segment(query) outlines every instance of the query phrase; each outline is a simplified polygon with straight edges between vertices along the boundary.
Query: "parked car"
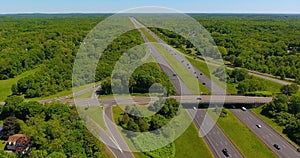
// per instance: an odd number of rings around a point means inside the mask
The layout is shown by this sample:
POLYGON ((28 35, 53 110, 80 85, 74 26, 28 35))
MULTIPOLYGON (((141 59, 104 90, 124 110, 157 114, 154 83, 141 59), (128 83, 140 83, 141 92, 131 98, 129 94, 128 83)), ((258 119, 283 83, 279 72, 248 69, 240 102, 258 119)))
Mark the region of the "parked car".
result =
POLYGON ((278 150, 280 150, 281 149, 279 145, 277 144, 272 145, 278 150))

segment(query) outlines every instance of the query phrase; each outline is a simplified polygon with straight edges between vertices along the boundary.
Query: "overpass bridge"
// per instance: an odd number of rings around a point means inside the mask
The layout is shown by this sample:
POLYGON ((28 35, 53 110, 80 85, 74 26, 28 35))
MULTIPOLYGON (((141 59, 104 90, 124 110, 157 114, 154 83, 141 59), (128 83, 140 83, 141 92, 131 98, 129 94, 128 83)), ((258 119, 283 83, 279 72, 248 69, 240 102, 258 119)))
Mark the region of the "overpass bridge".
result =
MULTIPOLYGON (((168 98, 173 98, 175 99, 179 102, 183 104, 194 104, 192 105, 198 104, 200 108, 202 104, 203 105, 206 106, 204 105, 214 104, 219 105, 224 103, 225 106, 232 105, 242 105, 247 107, 251 107, 264 104, 271 102, 273 98, 271 97, 256 97, 246 96, 224 95, 205 95, 201 96, 197 95, 185 95, 183 96, 175 96, 165 97, 168 98)), ((118 97, 105 98, 101 99, 93 98, 80 99, 76 99, 76 104, 80 106, 99 106, 100 104, 105 105, 118 105, 122 106, 129 105, 145 105, 153 103, 161 98, 159 97, 142 97, 116 96, 118 97)), ((74 105, 75 104, 74 100, 69 100, 65 102, 67 102, 74 105)))

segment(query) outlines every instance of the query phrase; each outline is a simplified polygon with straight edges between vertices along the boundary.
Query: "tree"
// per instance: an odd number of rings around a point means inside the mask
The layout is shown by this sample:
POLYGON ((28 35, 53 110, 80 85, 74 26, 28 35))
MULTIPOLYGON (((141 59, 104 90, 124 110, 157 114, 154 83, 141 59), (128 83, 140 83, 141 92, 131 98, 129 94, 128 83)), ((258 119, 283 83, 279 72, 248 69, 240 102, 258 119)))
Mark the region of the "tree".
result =
POLYGON ((110 78, 106 78, 102 81, 101 85, 102 91, 101 89, 100 94, 104 94, 107 95, 112 93, 111 84, 111 79, 110 78))
POLYGON ((64 153, 58 152, 54 152, 50 154, 45 158, 59 158, 57 157, 62 158, 67 158, 67 157, 64 153))
POLYGON ((274 98, 275 112, 279 113, 280 112, 286 112, 288 111, 288 107, 287 103, 289 98, 285 95, 279 95, 274 98))
POLYGON ((248 74, 247 70, 245 69, 234 69, 231 73, 231 77, 235 79, 235 82, 239 82, 245 80, 247 78, 248 74))
POLYGON ((150 126, 143 118, 139 117, 137 121, 137 123, 139 127, 141 132, 145 132, 148 131, 148 130, 150 126))
POLYGON ((3 128, 1 132, 1 139, 7 140, 9 136, 11 136, 18 133, 20 130, 20 126, 18 122, 17 123, 17 118, 15 117, 9 117, 5 119, 3 124, 3 128))
POLYGON ((283 94, 291 96, 291 95, 296 94, 299 88, 298 85, 293 83, 294 84, 288 85, 284 85, 280 90, 282 94, 283 92, 283 94))
POLYGON ((157 114, 153 116, 151 121, 150 124, 151 122, 150 130, 153 131, 159 129, 166 124, 167 121, 165 117, 159 114, 157 114))
POLYGON ((296 115, 300 113, 300 96, 292 96, 290 100, 290 102, 288 108, 290 113, 296 115))
POLYGON ((19 93, 18 88, 16 84, 13 84, 11 88, 12 94, 13 95, 19 95, 19 93))

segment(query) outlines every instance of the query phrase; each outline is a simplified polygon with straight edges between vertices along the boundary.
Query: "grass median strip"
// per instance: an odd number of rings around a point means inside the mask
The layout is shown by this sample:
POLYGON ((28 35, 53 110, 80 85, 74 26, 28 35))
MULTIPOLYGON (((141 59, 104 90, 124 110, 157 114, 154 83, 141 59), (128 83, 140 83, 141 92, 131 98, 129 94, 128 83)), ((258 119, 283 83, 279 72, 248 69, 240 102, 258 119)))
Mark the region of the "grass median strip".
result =
POLYGON ((201 71, 209 78, 213 80, 213 81, 224 89, 226 86, 226 92, 230 94, 237 94, 237 92, 236 85, 234 84, 230 84, 226 83, 228 84, 222 82, 217 78, 215 76, 211 75, 218 67, 214 65, 210 65, 211 71, 211 73, 209 70, 207 65, 204 61, 202 62, 194 60, 195 59, 188 58, 188 59, 192 65, 201 71))
MULTIPOLYGON (((188 71, 186 69, 180 62, 176 59, 160 44, 156 43, 152 43, 153 45, 156 49, 174 70, 179 77, 180 77, 183 82, 191 92, 191 93, 195 94, 199 94, 199 92, 200 91, 201 91, 200 93, 209 94, 210 94, 210 92, 206 87, 199 83, 198 79, 192 74, 188 71), (198 86, 194 86, 198 84, 199 86, 199 88, 196 87, 198 86)), ((151 42, 158 42, 143 28, 141 28, 142 31, 149 40, 151 42)))

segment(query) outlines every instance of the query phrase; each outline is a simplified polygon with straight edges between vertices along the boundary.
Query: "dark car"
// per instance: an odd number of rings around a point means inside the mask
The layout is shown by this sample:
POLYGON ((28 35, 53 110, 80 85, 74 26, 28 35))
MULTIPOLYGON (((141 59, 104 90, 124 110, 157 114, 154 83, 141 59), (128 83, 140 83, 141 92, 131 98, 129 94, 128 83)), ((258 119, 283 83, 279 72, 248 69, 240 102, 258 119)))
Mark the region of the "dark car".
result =
POLYGON ((222 150, 223 154, 227 157, 229 157, 230 156, 227 149, 226 148, 222 150))
POLYGON ((272 145, 278 150, 280 150, 280 146, 277 144, 272 145))
POLYGON ((297 151, 300 152, 300 148, 298 148, 297 151))

